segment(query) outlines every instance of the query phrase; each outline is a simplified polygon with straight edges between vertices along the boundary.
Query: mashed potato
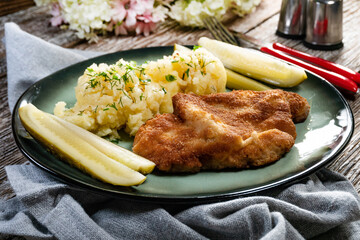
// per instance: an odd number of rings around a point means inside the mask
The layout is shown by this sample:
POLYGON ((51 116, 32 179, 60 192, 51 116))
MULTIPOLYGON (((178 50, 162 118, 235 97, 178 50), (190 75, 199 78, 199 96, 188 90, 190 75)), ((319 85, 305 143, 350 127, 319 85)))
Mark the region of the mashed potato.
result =
POLYGON ((160 113, 173 113, 172 98, 178 92, 202 94, 207 94, 225 91, 226 79, 226 73, 223 64, 215 57, 202 47, 188 53, 176 51, 170 56, 165 56, 161 59, 138 66, 133 62, 127 62, 121 59, 114 65, 100 64, 94 64, 87 68, 82 76, 78 79, 78 83, 75 89, 77 101, 73 108, 67 109, 65 101, 57 103, 54 110, 55 115, 101 136, 118 137, 118 130, 125 128, 125 131, 131 135, 135 135, 140 126, 147 120, 160 113))

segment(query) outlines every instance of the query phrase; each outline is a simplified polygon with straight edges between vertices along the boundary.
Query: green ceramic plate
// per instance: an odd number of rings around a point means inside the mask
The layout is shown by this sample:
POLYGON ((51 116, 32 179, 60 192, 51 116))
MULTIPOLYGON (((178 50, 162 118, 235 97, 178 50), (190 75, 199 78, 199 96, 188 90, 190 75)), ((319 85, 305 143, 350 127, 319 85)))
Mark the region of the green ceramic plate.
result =
MULTIPOLYGON (((105 55, 76 64, 55 73, 39 81, 30 87, 19 99, 13 113, 13 132, 19 148, 33 163, 63 180, 78 187, 123 198, 130 198, 147 201, 178 203, 194 203, 224 200, 272 188, 299 180, 328 164, 341 152, 350 139, 353 132, 354 124, 353 116, 349 106, 339 92, 326 81, 308 72, 308 79, 298 87, 288 90, 296 92, 307 99, 311 106, 310 114, 306 121, 296 125, 298 134, 295 145, 289 153, 277 162, 268 166, 256 169, 225 171, 206 171, 194 174, 163 174, 155 172, 149 175, 145 183, 136 187, 117 187, 96 180, 58 159, 28 135, 22 126, 18 114, 18 107, 25 102, 33 104, 42 110, 51 113, 56 102, 64 101, 71 105, 76 101, 74 88, 77 83, 77 78, 82 75, 85 69, 93 63, 115 63, 118 59, 133 60, 141 63, 147 60, 154 60, 173 53, 172 47, 156 47, 119 52, 105 55)), ((133 139, 124 135, 124 140, 118 144, 131 150, 133 139)))

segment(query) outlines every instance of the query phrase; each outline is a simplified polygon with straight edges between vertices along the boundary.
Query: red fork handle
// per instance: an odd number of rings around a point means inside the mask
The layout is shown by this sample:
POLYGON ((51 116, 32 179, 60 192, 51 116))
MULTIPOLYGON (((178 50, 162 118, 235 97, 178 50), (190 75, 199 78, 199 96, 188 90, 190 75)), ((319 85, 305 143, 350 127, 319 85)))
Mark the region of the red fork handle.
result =
POLYGON ((360 85, 360 74, 348 68, 343 66, 326 60, 321 58, 317 57, 311 55, 291 48, 285 46, 279 43, 273 43, 273 47, 274 49, 282 51, 289 54, 293 56, 307 61, 313 63, 333 72, 335 72, 348 78, 360 85))
POLYGON ((273 56, 292 63, 303 68, 312 72, 319 75, 327 80, 334 85, 341 88, 349 91, 354 94, 358 92, 358 87, 356 83, 348 78, 341 75, 321 68, 308 63, 290 56, 280 51, 275 50, 275 49, 267 47, 261 47, 261 51, 269 54, 273 56))

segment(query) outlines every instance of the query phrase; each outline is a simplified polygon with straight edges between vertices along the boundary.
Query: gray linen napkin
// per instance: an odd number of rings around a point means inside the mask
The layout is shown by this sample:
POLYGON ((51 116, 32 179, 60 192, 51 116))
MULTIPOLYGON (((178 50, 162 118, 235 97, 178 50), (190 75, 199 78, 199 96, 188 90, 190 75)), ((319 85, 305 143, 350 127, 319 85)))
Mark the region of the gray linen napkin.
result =
POLYGON ((17 100, 27 88, 38 80, 54 72, 72 64, 103 54, 103 53, 96 52, 65 49, 47 42, 23 31, 14 23, 5 23, 5 34, 6 56, 7 66, 8 88, 8 100, 11 113, 17 100))
MULTIPOLYGON (((12 236, 20 236, 30 239, 198 239, 305 239, 313 238, 320 239, 357 239, 360 235, 360 199, 350 182, 337 173, 324 169, 293 185, 262 193, 223 202, 192 206, 164 204, 143 203, 108 197, 88 192, 69 186, 31 164, 6 166, 7 177, 17 197, 9 200, 0 200, 0 238, 12 236)), ((15 23, 6 23, 5 28, 5 36, 7 56, 9 93, 16 94, 8 100, 12 109, 15 101, 28 85, 42 77, 60 68, 89 57, 83 52, 77 52, 52 45, 24 32, 15 23)))

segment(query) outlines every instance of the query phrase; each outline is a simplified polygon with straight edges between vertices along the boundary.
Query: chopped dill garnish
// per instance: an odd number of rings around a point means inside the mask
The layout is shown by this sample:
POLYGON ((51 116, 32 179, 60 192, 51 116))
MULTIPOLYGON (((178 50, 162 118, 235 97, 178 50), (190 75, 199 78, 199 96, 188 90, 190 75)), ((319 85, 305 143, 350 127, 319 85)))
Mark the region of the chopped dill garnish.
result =
POLYGON ((141 76, 144 75, 145 75, 145 68, 141 67, 140 68, 139 79, 141 79, 141 76))
POLYGON ((126 65, 126 70, 131 70, 131 71, 135 70, 135 67, 129 64, 126 65))
POLYGON ((112 79, 114 79, 118 81, 120 81, 119 75, 120 74, 116 73, 112 76, 112 79))
POLYGON ((163 94, 167 94, 167 92, 165 88, 166 87, 161 86, 161 90, 165 93, 163 94))
POLYGON ((201 69, 202 68, 206 67, 207 65, 212 63, 216 61, 211 61, 207 63, 206 62, 203 58, 200 65, 201 69))
POLYGON ((109 78, 107 73, 105 72, 101 72, 97 74, 97 76, 101 76, 105 78, 105 80, 109 78))
MULTIPOLYGON (((90 88, 94 88, 98 85, 100 85, 100 82, 95 78, 93 78, 89 80, 88 84, 90 85, 90 88)), ((85 87, 88 88, 89 86, 85 87)))
POLYGON ((77 115, 82 116, 82 115, 84 111, 84 110, 80 111, 79 112, 77 115))
POLYGON ((105 105, 115 109, 117 112, 118 110, 118 108, 116 106, 115 102, 111 104, 109 104, 105 105))
POLYGON ((169 74, 165 76, 166 81, 168 82, 172 82, 176 80, 177 80, 176 76, 169 74))
POLYGON ((189 69, 190 71, 189 67, 185 72, 187 77, 189 77, 189 69))
POLYGON ((184 81, 185 75, 186 75, 188 79, 189 75, 189 69, 190 71, 189 67, 183 74, 182 78, 184 81))
POLYGON ((122 102, 122 98, 121 96, 118 102, 122 107, 124 107, 122 102))
POLYGON ((189 63, 185 63, 186 65, 193 68, 193 66, 189 63))
POLYGON ((110 85, 112 90, 114 86, 118 84, 117 83, 116 81, 110 81, 110 85))
POLYGON ((120 89, 126 97, 132 100, 132 99, 127 93, 124 89, 120 89))
POLYGON ((139 80, 143 83, 147 83, 151 82, 151 79, 141 79, 139 80))
POLYGON ((129 81, 128 72, 126 72, 122 77, 123 80, 126 85, 129 81))

